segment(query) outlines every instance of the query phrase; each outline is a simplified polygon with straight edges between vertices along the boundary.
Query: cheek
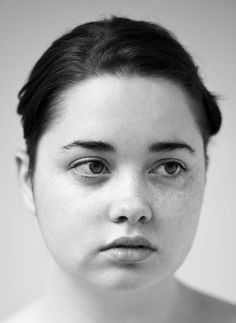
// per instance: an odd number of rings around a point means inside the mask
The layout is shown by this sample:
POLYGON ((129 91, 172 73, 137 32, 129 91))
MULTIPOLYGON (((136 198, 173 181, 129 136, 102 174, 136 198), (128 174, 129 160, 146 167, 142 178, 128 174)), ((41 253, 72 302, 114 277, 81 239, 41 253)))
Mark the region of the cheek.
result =
POLYGON ((158 236, 160 240, 160 247, 163 263, 167 263, 167 266, 170 267, 170 262, 172 263, 171 267, 176 267, 176 270, 186 257, 192 245, 196 231, 198 223, 202 202, 204 190, 204 179, 203 177, 198 180, 192 181, 191 185, 187 185, 184 189, 169 191, 162 195, 162 199, 156 203, 156 213, 159 214, 156 224, 157 228, 158 236))
POLYGON ((38 219, 42 234, 46 244, 53 257, 63 265, 70 266, 74 266, 76 262, 81 262, 87 257, 88 253, 94 251, 96 244, 96 239, 99 239, 99 234, 102 234, 102 228, 103 224, 101 220, 101 214, 104 214, 104 205, 97 200, 95 194, 89 194, 77 186, 73 186, 64 181, 63 183, 58 181, 51 181, 50 185, 44 185, 43 181, 38 181, 35 192, 35 200, 38 219))

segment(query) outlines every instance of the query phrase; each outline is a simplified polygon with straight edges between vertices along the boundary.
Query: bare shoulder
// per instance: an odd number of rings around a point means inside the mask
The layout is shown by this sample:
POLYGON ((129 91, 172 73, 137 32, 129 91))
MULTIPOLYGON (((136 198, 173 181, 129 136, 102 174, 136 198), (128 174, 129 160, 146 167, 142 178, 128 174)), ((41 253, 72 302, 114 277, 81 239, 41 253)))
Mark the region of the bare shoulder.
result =
POLYGON ((224 300, 218 298, 193 289, 189 287, 182 285, 183 290, 185 295, 185 299, 188 299, 188 305, 191 310, 191 322, 196 323, 204 322, 205 323, 236 323, 236 305, 224 300))
POLYGON ((32 303, 25 308, 14 314, 5 319, 6 320, 1 321, 1 323, 30 323, 34 322, 35 323, 39 323, 41 322, 40 318, 41 314, 41 301, 34 301, 36 302, 32 303))

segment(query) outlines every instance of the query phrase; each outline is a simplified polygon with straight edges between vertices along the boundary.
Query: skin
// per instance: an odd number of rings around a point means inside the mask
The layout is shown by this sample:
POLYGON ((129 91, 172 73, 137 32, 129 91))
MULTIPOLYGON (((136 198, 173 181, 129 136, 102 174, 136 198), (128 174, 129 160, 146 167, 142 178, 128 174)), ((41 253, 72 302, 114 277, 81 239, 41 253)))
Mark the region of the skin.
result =
MULTIPOLYGON (((205 185, 205 160, 202 136, 192 112, 196 106, 180 86, 168 80, 135 76, 129 77, 119 77, 106 75, 82 82, 69 90, 61 97, 58 118, 50 129, 42 137, 39 143, 36 167, 33 179, 29 177, 28 166, 28 157, 24 152, 18 153, 17 160, 20 181, 24 198, 29 209, 37 217, 44 240, 52 256, 51 274, 48 289, 42 302, 37 307, 39 322, 119 322, 157 322, 161 323, 178 322, 197 322, 195 314, 199 312, 202 297, 174 280, 173 275, 185 259, 191 247, 197 227, 205 185), (149 258, 130 265, 120 263, 101 252, 101 248, 120 236, 134 236, 140 234, 144 236, 157 248, 149 258), (78 141, 101 141, 113 146, 113 151, 103 150, 94 147, 86 148, 78 145, 78 141), (159 149, 162 142, 173 144, 171 149, 159 149), (101 172, 95 175, 90 168, 91 164, 97 170, 101 172), (154 144, 158 147, 155 151, 149 151, 149 147, 154 144)), ((207 307, 202 310, 203 319, 208 318, 207 307)))

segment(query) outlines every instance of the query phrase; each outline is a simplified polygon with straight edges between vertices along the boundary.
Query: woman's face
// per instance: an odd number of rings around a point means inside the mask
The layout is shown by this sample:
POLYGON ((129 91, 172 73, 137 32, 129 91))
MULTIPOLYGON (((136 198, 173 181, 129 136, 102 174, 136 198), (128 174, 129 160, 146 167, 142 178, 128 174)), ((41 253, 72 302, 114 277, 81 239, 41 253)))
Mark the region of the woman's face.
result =
POLYGON ((103 76, 82 82, 66 92, 59 107, 60 115, 53 126, 43 135, 39 143, 36 168, 33 180, 34 205, 44 239, 55 260, 65 272, 87 286, 109 291, 136 290, 152 286, 173 274, 184 260, 191 246, 197 226, 205 184, 205 167, 203 143, 201 134, 191 111, 196 107, 179 86, 167 80, 134 76, 130 77, 103 76), (118 237, 145 237, 152 245, 152 250, 144 247, 142 239, 135 242, 142 245, 129 247, 122 245, 104 251, 105 248, 118 237))

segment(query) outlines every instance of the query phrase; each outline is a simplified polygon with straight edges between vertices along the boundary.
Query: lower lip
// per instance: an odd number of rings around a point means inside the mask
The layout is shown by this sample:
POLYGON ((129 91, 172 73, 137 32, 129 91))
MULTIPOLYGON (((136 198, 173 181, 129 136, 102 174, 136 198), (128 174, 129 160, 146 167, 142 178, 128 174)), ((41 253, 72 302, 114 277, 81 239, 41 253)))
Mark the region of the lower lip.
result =
POLYGON ((121 263, 133 263, 140 262, 146 259, 153 254, 154 250, 153 250, 146 248, 124 248, 120 247, 118 248, 113 248, 105 250, 103 252, 110 256, 115 260, 121 263))

